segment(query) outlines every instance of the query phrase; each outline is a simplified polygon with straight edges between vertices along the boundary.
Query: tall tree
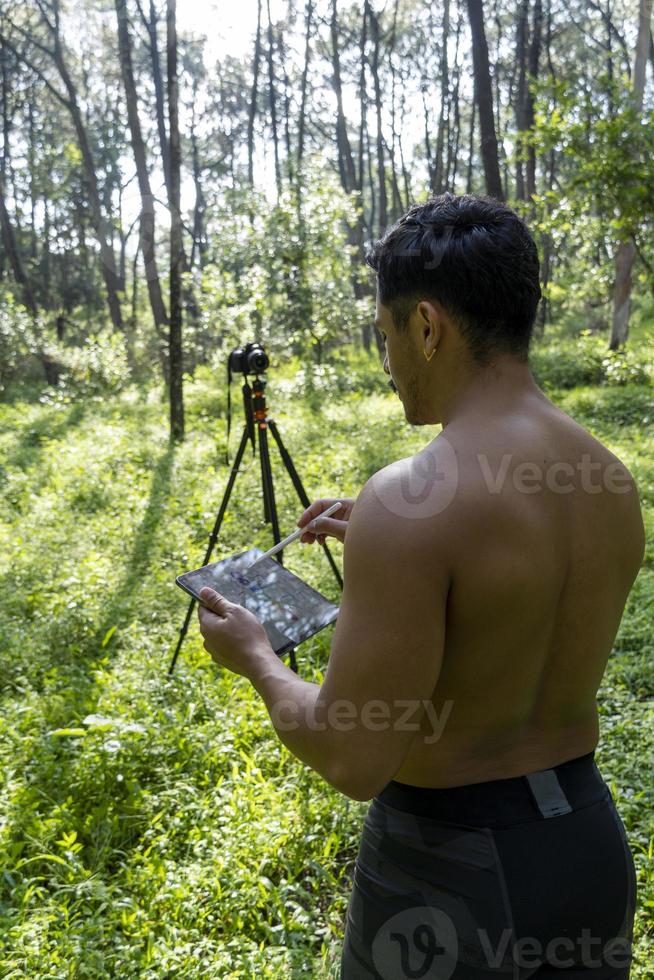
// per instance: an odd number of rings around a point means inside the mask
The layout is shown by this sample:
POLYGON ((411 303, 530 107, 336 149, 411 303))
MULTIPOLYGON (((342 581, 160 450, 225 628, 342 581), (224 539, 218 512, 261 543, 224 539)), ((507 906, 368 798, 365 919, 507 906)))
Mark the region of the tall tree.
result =
POLYGON ((517 200, 525 200, 525 188, 523 150, 524 133, 527 128, 526 119, 526 103, 525 94, 527 86, 526 65, 527 32, 528 24, 529 0, 521 0, 517 10, 516 20, 515 69, 517 76, 517 85, 514 103, 516 128, 516 154, 515 193, 517 200))
POLYGON ((178 58, 176 20, 176 0, 167 0, 167 77, 169 120, 170 171, 170 312, 169 335, 169 388, 170 410, 170 433, 172 441, 182 441, 184 436, 183 365, 182 334, 182 282, 183 254, 182 223, 180 207, 181 169, 181 151, 178 112, 178 77, 177 64, 178 58))
MULTIPOLYGON (((332 69, 332 83, 336 97, 337 106, 336 117, 336 144, 338 167, 342 186, 347 194, 356 188, 356 179, 353 155, 348 134, 346 118, 344 110, 340 55, 340 42, 337 9, 337 0, 332 0, 330 26, 332 69)), ((367 0, 364 6, 364 18, 367 18, 368 5, 367 0)))
POLYGON ((2 118, 2 132, 3 142, 0 160, 0 224, 1 240, 16 282, 21 288, 24 305, 35 317, 37 310, 32 287, 24 266, 17 244, 13 226, 6 202, 6 183, 10 157, 10 147, 9 143, 11 124, 9 103, 10 74, 8 64, 9 51, 0 36, 0 98, 2 118))
POLYGON ((270 8, 270 0, 267 0, 267 50, 269 102, 273 142, 274 156, 275 180, 278 200, 281 195, 282 186, 281 181, 281 171, 277 114, 277 100, 276 83, 274 67, 274 34, 270 8))
POLYGON ((440 102, 434 166, 432 173, 432 190, 439 195, 445 189, 446 179, 444 175, 443 162, 443 153, 446 140, 445 135, 445 128, 449 123, 449 81, 448 48, 450 21, 449 9, 450 10, 449 0, 443 0, 443 16, 440 73, 440 102))
POLYGON ((481 150, 487 194, 500 200, 504 199, 499 166, 498 151, 493 108, 493 93, 489 69, 488 50, 484 24, 483 0, 467 0, 468 13, 471 28, 475 98, 478 110, 481 135, 481 150))
POLYGON ((149 12, 147 16, 139 0, 137 0, 137 5, 141 19, 148 33, 153 86, 154 84, 157 127, 161 149, 161 158, 167 192, 170 196, 170 179, 169 164, 170 158, 165 120, 165 96, 158 41, 158 17, 154 0, 149 0, 149 12))
POLYGON ((370 25, 371 37, 373 48, 370 65, 375 96, 377 166, 379 213, 378 219, 380 236, 385 233, 388 221, 387 206, 386 174, 382 125, 382 113, 383 103, 380 80, 379 64, 380 60, 380 31, 379 18, 372 8, 369 0, 365 0, 370 25))
POLYGON ((27 49, 19 51, 14 44, 5 38, 5 42, 24 63, 42 80, 50 92, 66 107, 72 119, 81 155, 92 222, 99 246, 101 267, 107 294, 107 301, 114 328, 122 329, 122 316, 119 297, 120 287, 112 241, 110 223, 105 220, 95 162, 88 131, 89 120, 82 111, 75 82, 69 70, 61 30, 60 0, 52 0, 50 10, 43 4, 38 4, 40 27, 45 30, 49 43, 38 41, 35 26, 31 25, 29 29, 16 22, 11 23, 12 28, 29 42, 27 49), (65 90, 65 94, 52 84, 28 53, 30 46, 34 46, 51 60, 57 71, 65 90))
MULTIPOLYGON (((534 0, 533 22, 528 57, 528 83, 525 95, 525 125, 527 130, 532 129, 534 122, 534 100, 533 87, 538 80, 542 29, 542 5, 541 0, 534 0)), ((526 172, 526 195, 530 200, 536 192, 536 155, 534 146, 530 143, 528 148, 526 172)))
POLYGON ((306 111, 311 51, 311 40, 313 27, 314 5, 314 0, 307 0, 305 15, 305 44, 304 61, 301 78, 300 89, 300 104, 298 122, 298 131, 296 157, 298 176, 298 184, 302 183, 302 168, 305 144, 306 118, 306 111))
POLYGON ((139 114, 136 88, 132 62, 132 44, 129 30, 126 0, 115 0, 115 5, 118 24, 118 38, 121 68, 126 100, 128 121, 141 201, 139 243, 142 254, 149 297, 155 327, 159 335, 163 337, 168 318, 162 294, 156 259, 155 235, 156 237, 154 198, 151 188, 139 114))
POLYGON ((261 55, 261 21, 262 7, 261 0, 257 1, 257 22, 252 71, 252 83, 248 115, 247 141, 248 155, 248 180, 251 187, 254 183, 254 171, 253 167, 254 155, 254 130, 258 93, 258 85, 261 55))

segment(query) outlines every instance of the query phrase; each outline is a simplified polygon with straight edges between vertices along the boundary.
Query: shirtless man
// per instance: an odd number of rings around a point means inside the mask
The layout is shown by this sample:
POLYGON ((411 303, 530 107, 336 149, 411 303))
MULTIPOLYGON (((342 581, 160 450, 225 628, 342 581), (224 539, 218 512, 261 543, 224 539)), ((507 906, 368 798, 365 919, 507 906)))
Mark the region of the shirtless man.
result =
POLYGON ((533 379, 527 356, 540 293, 536 247, 525 225, 508 206, 488 198, 446 194, 410 209, 367 256, 378 277, 376 325, 386 344, 384 367, 412 425, 440 424, 443 430, 423 450, 380 471, 332 518, 319 518, 333 500, 318 500, 300 517, 307 543, 331 534, 344 541, 344 590, 323 685, 302 681, 275 656, 256 617, 208 590, 199 616, 206 647, 217 662, 248 677, 262 696, 283 744, 343 793, 357 800, 370 800, 354 874, 341 967, 343 980, 424 978, 480 980, 497 977, 581 980, 623 980, 629 976, 636 877, 622 822, 593 758, 599 735, 596 695, 644 549, 644 531, 636 486, 624 463, 545 397, 533 379))

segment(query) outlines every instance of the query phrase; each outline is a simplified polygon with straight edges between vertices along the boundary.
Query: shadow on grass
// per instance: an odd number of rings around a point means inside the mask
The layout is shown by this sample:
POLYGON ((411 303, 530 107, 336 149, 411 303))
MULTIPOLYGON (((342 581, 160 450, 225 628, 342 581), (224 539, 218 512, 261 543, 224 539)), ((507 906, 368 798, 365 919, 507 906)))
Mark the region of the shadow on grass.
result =
POLYGON ((160 458, 154 469, 147 508, 133 541, 130 553, 125 563, 125 574, 109 601, 103 618, 89 644, 91 651, 100 649, 108 630, 119 623, 127 621, 140 599, 140 585, 147 576, 151 564, 150 560, 156 535, 170 492, 170 485, 174 455, 174 448, 170 445, 160 458))
POLYGON ((75 403, 66 411, 60 413, 60 417, 53 423, 51 405, 47 409, 40 418, 30 424, 26 424, 17 438, 14 449, 6 458, 5 463, 8 468, 19 468, 24 469, 35 464, 43 453, 45 440, 59 440, 72 429, 80 425, 84 419, 87 411, 87 405, 81 401, 75 403))
MULTIPOLYGON (((105 652, 101 644, 111 626, 127 620, 140 598, 140 585, 149 568, 157 531, 161 522, 169 495, 174 452, 173 447, 168 447, 157 462, 153 472, 147 508, 125 559, 124 574, 118 586, 109 598, 96 629, 79 639, 62 629, 60 639, 55 630, 49 638, 49 650, 60 654, 50 662, 62 682, 50 700, 46 694, 42 715, 45 729, 68 725, 94 711, 97 704, 99 685, 95 673, 105 652)), ((69 803, 76 810, 86 814, 94 805, 93 792, 81 799, 74 789, 76 770, 79 774, 79 757, 67 740, 49 737, 45 732, 42 736, 35 738, 24 761, 28 771, 12 802, 9 835, 16 840, 24 839, 35 812, 42 817, 58 804, 69 803)), ((45 865, 39 873, 52 873, 52 868, 45 865)), ((38 863, 31 866, 30 874, 34 874, 38 867, 38 863)), ((98 786, 98 792, 101 798, 104 791, 98 786)))

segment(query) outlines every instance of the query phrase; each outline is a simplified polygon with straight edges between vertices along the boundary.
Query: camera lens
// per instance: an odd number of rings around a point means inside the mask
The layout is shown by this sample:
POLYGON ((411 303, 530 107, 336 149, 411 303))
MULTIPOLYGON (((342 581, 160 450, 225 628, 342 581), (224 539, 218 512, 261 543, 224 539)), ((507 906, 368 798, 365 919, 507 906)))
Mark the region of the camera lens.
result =
POLYGON ((248 358, 248 364, 249 370, 253 373, 259 373, 265 371, 270 363, 267 354, 260 346, 249 351, 248 358))

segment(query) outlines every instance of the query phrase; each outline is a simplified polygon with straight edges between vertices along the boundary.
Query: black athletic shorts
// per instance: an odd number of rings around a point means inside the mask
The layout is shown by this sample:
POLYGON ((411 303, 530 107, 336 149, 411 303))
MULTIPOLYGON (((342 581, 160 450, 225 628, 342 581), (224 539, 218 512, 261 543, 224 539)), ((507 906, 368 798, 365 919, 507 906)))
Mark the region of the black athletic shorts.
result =
POLYGON ((499 980, 625 980, 629 977, 636 896, 635 868, 624 827, 591 752, 554 768, 509 779, 437 789, 410 786, 393 781, 370 803, 356 862, 341 962, 341 980, 408 980, 499 980))

